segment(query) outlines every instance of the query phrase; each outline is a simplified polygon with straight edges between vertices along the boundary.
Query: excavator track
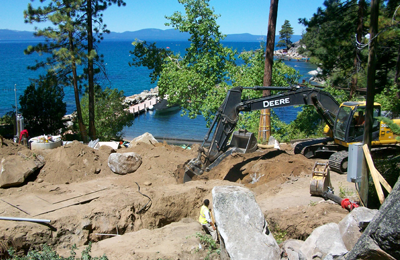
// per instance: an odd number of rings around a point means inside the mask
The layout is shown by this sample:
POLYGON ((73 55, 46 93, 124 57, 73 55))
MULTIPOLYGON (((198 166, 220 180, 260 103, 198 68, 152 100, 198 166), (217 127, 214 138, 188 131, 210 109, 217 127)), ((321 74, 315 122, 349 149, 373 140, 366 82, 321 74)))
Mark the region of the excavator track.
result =
POLYGON ((329 158, 329 165, 330 169, 339 173, 343 173, 342 174, 347 172, 348 162, 348 151, 344 150, 343 151, 339 151, 335 153, 332 154, 329 158))

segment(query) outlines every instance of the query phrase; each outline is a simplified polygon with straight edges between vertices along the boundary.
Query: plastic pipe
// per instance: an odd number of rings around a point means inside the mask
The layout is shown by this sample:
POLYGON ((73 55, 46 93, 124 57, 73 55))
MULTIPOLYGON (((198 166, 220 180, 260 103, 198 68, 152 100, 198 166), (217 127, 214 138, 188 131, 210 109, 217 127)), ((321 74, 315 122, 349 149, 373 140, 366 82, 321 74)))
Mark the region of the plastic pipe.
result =
POLYGON ((42 223, 48 223, 52 222, 50 220, 42 219, 23 218, 8 217, 4 217, 0 216, 0 220, 6 220, 23 221, 35 222, 42 223))

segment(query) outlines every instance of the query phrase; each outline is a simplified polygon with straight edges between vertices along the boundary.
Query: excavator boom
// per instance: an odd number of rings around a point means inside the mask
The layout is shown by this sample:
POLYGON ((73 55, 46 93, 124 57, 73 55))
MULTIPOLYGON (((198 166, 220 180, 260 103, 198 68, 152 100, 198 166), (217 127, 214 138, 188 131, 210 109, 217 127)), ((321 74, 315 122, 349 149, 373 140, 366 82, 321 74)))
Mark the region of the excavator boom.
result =
POLYGON ((335 99, 328 93, 316 88, 298 87, 254 87, 250 88, 236 87, 229 90, 224 101, 220 107, 210 128, 204 139, 203 145, 199 149, 198 156, 185 165, 185 173, 184 182, 191 180, 194 174, 199 175, 213 167, 228 155, 236 150, 229 150, 228 142, 237 124, 239 113, 243 111, 251 111, 299 105, 313 105, 325 121, 328 126, 332 129, 334 124, 336 115, 339 109, 339 105, 335 99), (262 90, 274 90, 283 91, 281 94, 246 100, 241 99, 243 89, 262 90), (203 146, 208 140, 212 133, 212 137, 209 148, 203 146))

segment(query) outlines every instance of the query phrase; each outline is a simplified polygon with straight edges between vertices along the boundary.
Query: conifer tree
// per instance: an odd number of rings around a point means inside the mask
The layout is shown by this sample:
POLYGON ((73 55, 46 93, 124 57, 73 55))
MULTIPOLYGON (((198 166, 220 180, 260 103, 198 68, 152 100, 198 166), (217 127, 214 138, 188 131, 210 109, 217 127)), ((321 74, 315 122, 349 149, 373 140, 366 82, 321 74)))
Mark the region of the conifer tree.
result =
POLYGON ((276 47, 284 47, 287 49, 289 49, 292 43, 291 41, 291 37, 293 34, 293 29, 291 26, 290 22, 287 20, 285 20, 280 31, 279 30, 280 37, 279 37, 280 39, 277 44, 276 47))
POLYGON ((83 28, 80 22, 76 19, 78 10, 76 7, 80 6, 82 0, 68 1, 51 1, 47 6, 35 8, 29 3, 28 9, 24 11, 25 22, 27 23, 51 21, 54 26, 41 29, 36 29, 35 36, 40 37, 44 37, 46 43, 40 43, 35 46, 30 46, 25 50, 25 54, 31 54, 35 52, 40 53, 47 53, 51 55, 45 61, 37 62, 36 65, 27 68, 34 70, 41 68, 46 68, 49 74, 54 76, 53 81, 57 81, 57 84, 61 86, 69 86, 72 84, 74 88, 75 101, 77 112, 77 118, 82 139, 86 142, 87 140, 86 128, 83 122, 79 96, 79 83, 81 79, 77 72, 77 65, 81 64, 86 60, 85 48, 82 44, 84 38, 82 34, 83 28))
POLYGON ((79 99, 79 88, 78 84, 82 79, 86 79, 88 84, 87 90, 89 94, 89 135, 92 140, 96 139, 95 118, 94 87, 94 75, 102 70, 102 61, 96 50, 95 43, 99 43, 103 38, 103 33, 109 33, 103 21, 103 16, 102 12, 109 6, 113 4, 126 5, 124 1, 120 0, 50 0, 47 6, 34 9, 30 3, 28 6, 28 10, 24 11, 25 21, 31 23, 36 22, 51 21, 54 26, 36 30, 35 35, 45 37, 47 43, 41 43, 33 47, 31 45, 25 52, 28 54, 35 52, 46 52, 52 55, 44 62, 39 62, 30 69, 36 69, 40 67, 44 67, 63 78, 64 85, 68 85, 68 82, 72 82, 74 87, 77 115, 82 138, 86 141, 86 129, 83 123, 79 99), (77 65, 84 65, 87 61, 87 65, 84 70, 84 74, 80 76, 77 73, 77 65))
POLYGON ((127 4, 122 0, 84 0, 81 6, 81 11, 83 14, 81 17, 82 24, 85 26, 87 38, 87 54, 88 58, 87 75, 88 84, 89 102, 89 135, 92 140, 96 139, 95 116, 95 87, 94 76, 100 69, 95 70, 95 63, 99 61, 99 55, 98 55, 94 44, 100 42, 103 38, 103 33, 110 33, 106 26, 103 22, 103 13, 107 8, 107 6, 111 6, 112 4, 116 4, 119 6, 124 6, 127 4))

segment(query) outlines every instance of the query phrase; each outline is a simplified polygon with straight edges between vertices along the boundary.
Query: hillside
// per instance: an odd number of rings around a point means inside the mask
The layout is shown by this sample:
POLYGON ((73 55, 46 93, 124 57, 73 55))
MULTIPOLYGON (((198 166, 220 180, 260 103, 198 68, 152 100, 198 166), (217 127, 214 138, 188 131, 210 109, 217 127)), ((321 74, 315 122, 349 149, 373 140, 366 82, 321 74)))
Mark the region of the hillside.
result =
MULTIPOLYGON (((120 33, 116 32, 111 32, 110 34, 104 35, 104 40, 130 40, 132 41, 136 39, 150 41, 186 41, 189 37, 189 33, 182 33, 174 29, 169 29, 165 30, 157 29, 149 28, 151 29, 144 29, 136 31, 128 31, 120 33)), ((19 31, 4 29, 0 29, 0 41, 40 41, 40 38, 34 37, 33 32, 25 31, 19 31)), ((267 36, 261 35, 254 35, 246 33, 241 34, 228 34, 224 41, 233 42, 252 42, 265 41, 267 36)), ((301 35, 292 35, 292 41, 294 42, 298 41, 301 37, 301 35)), ((279 39, 279 36, 276 37, 276 43, 279 39)))

